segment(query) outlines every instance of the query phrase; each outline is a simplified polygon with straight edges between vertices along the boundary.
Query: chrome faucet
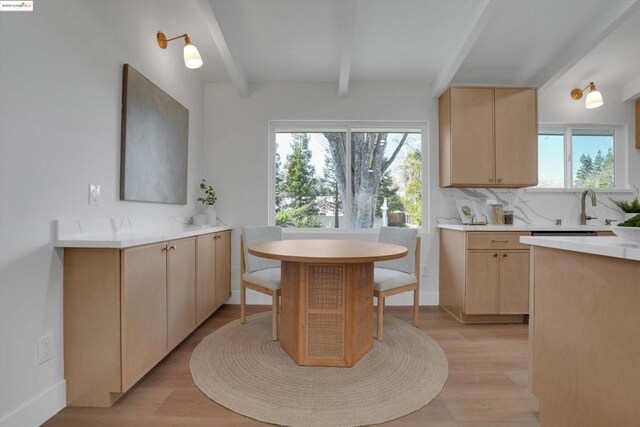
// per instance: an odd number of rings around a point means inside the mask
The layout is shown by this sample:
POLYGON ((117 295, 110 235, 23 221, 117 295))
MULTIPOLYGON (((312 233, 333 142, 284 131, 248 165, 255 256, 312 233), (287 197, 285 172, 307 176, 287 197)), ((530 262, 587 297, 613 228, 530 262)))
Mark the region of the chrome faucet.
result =
POLYGON ((587 220, 597 219, 597 217, 593 217, 586 215, 585 208, 585 204, 587 195, 591 195, 592 206, 597 206, 597 200, 595 192, 591 189, 587 189, 582 193, 581 202, 580 225, 587 225, 587 220))

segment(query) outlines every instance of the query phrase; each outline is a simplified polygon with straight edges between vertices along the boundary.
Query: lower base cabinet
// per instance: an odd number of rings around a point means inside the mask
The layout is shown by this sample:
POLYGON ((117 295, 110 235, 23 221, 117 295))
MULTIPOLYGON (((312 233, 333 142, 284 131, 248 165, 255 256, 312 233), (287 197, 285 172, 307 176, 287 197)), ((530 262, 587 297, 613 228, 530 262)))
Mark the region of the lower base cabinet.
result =
POLYGON ((230 230, 196 237, 123 249, 64 248, 64 359, 68 406, 109 407, 138 381, 230 297, 230 230))
POLYGON ((228 231, 223 233, 210 234, 197 237, 197 267, 196 296, 196 323, 200 324, 216 310, 231 296, 230 277, 231 235, 228 231))
POLYGON ((529 288, 529 247, 519 243, 519 237, 531 233, 507 232, 469 232, 445 229, 440 229, 440 305, 462 323, 503 323, 524 322, 524 315, 528 314, 529 288))
MULTIPOLYGON (((141 378, 167 354, 167 278, 166 274, 167 266, 166 243, 161 243, 121 250, 121 280, 122 304, 121 309, 122 363, 122 389, 127 390, 141 378)), ((99 301, 91 301, 95 305, 99 301)))

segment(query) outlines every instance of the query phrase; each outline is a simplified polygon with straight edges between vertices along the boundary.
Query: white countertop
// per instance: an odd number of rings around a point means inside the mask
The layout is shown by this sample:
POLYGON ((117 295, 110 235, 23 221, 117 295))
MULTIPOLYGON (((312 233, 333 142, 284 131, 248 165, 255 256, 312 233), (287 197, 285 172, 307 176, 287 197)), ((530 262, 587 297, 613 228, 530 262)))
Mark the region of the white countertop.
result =
POLYGON ((201 226, 185 225, 185 226, 166 229, 161 229, 150 231, 128 232, 97 234, 84 234, 56 236, 54 246, 63 248, 67 247, 80 248, 114 248, 119 249, 142 245, 196 236, 206 234, 230 230, 233 227, 225 226, 217 226, 207 225, 201 226))
POLYGON ((560 232, 575 231, 610 231, 612 226, 602 225, 537 225, 533 224, 515 225, 474 225, 452 224, 437 224, 438 228, 448 229, 462 231, 556 231, 560 232))
POLYGON ((591 254, 619 258, 630 260, 640 261, 640 244, 634 243, 623 239, 619 237, 587 237, 583 236, 573 237, 565 237, 557 236, 553 237, 529 236, 520 237, 520 242, 525 244, 544 247, 591 254))

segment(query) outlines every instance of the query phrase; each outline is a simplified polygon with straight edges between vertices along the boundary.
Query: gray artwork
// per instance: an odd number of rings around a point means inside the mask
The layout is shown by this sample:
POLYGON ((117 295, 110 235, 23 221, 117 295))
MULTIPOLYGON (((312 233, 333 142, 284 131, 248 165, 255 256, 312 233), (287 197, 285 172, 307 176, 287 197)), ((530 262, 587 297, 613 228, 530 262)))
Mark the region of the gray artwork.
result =
POLYGON ((120 200, 180 204, 187 204, 188 148, 188 133, 189 111, 157 86, 126 63, 123 70, 123 96, 120 195, 120 200))

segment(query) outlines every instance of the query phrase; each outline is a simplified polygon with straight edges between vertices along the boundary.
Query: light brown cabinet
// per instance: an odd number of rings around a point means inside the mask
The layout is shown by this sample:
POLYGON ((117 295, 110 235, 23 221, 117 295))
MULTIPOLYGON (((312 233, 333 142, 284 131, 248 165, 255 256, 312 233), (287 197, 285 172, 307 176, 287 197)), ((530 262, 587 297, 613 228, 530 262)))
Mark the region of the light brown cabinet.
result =
POLYGON ((155 244, 131 248, 123 250, 121 254, 121 278, 122 305, 121 309, 122 359, 122 388, 127 390, 141 378, 167 354, 167 289, 166 268, 167 264, 166 243, 155 244))
POLYGON ((192 332, 196 325, 196 238, 190 238, 168 242, 167 258, 168 262, 166 274, 168 278, 167 287, 168 313, 168 350, 170 351, 192 332))
POLYGON ((530 266, 529 251, 516 250, 512 251, 500 251, 499 256, 498 301, 498 314, 524 314, 528 313, 529 305, 529 270, 530 266))
POLYGON ((522 322, 528 312, 529 290, 529 251, 527 246, 519 243, 519 237, 531 233, 523 232, 469 232, 445 229, 440 229, 440 305, 462 323, 473 323, 522 322))
POLYGON ((635 104, 635 117, 636 125, 635 123, 636 133, 636 141, 635 145, 637 149, 640 149, 640 100, 637 100, 635 104))
POLYGON ((230 230, 201 236, 122 249, 64 248, 64 332, 65 376, 67 387, 67 405, 109 407, 151 369, 230 296, 230 230))
POLYGON ((537 90, 528 88, 450 87, 439 99, 440 187, 525 187, 537 185, 537 90))
POLYGON ((231 237, 230 233, 221 233, 217 235, 216 246, 216 267, 215 306, 216 309, 222 305, 231 295, 230 279, 231 275, 230 269, 231 251, 231 237))
POLYGON ((207 318, 231 296, 230 277, 231 235, 228 231, 220 233, 198 236, 197 241, 197 290, 196 294, 197 304, 197 324, 201 323, 207 318))
POLYGON ((498 314, 498 304, 497 300, 498 290, 498 252, 476 251, 467 251, 467 265, 466 267, 467 275, 464 306, 464 313, 469 315, 474 314, 498 314))

